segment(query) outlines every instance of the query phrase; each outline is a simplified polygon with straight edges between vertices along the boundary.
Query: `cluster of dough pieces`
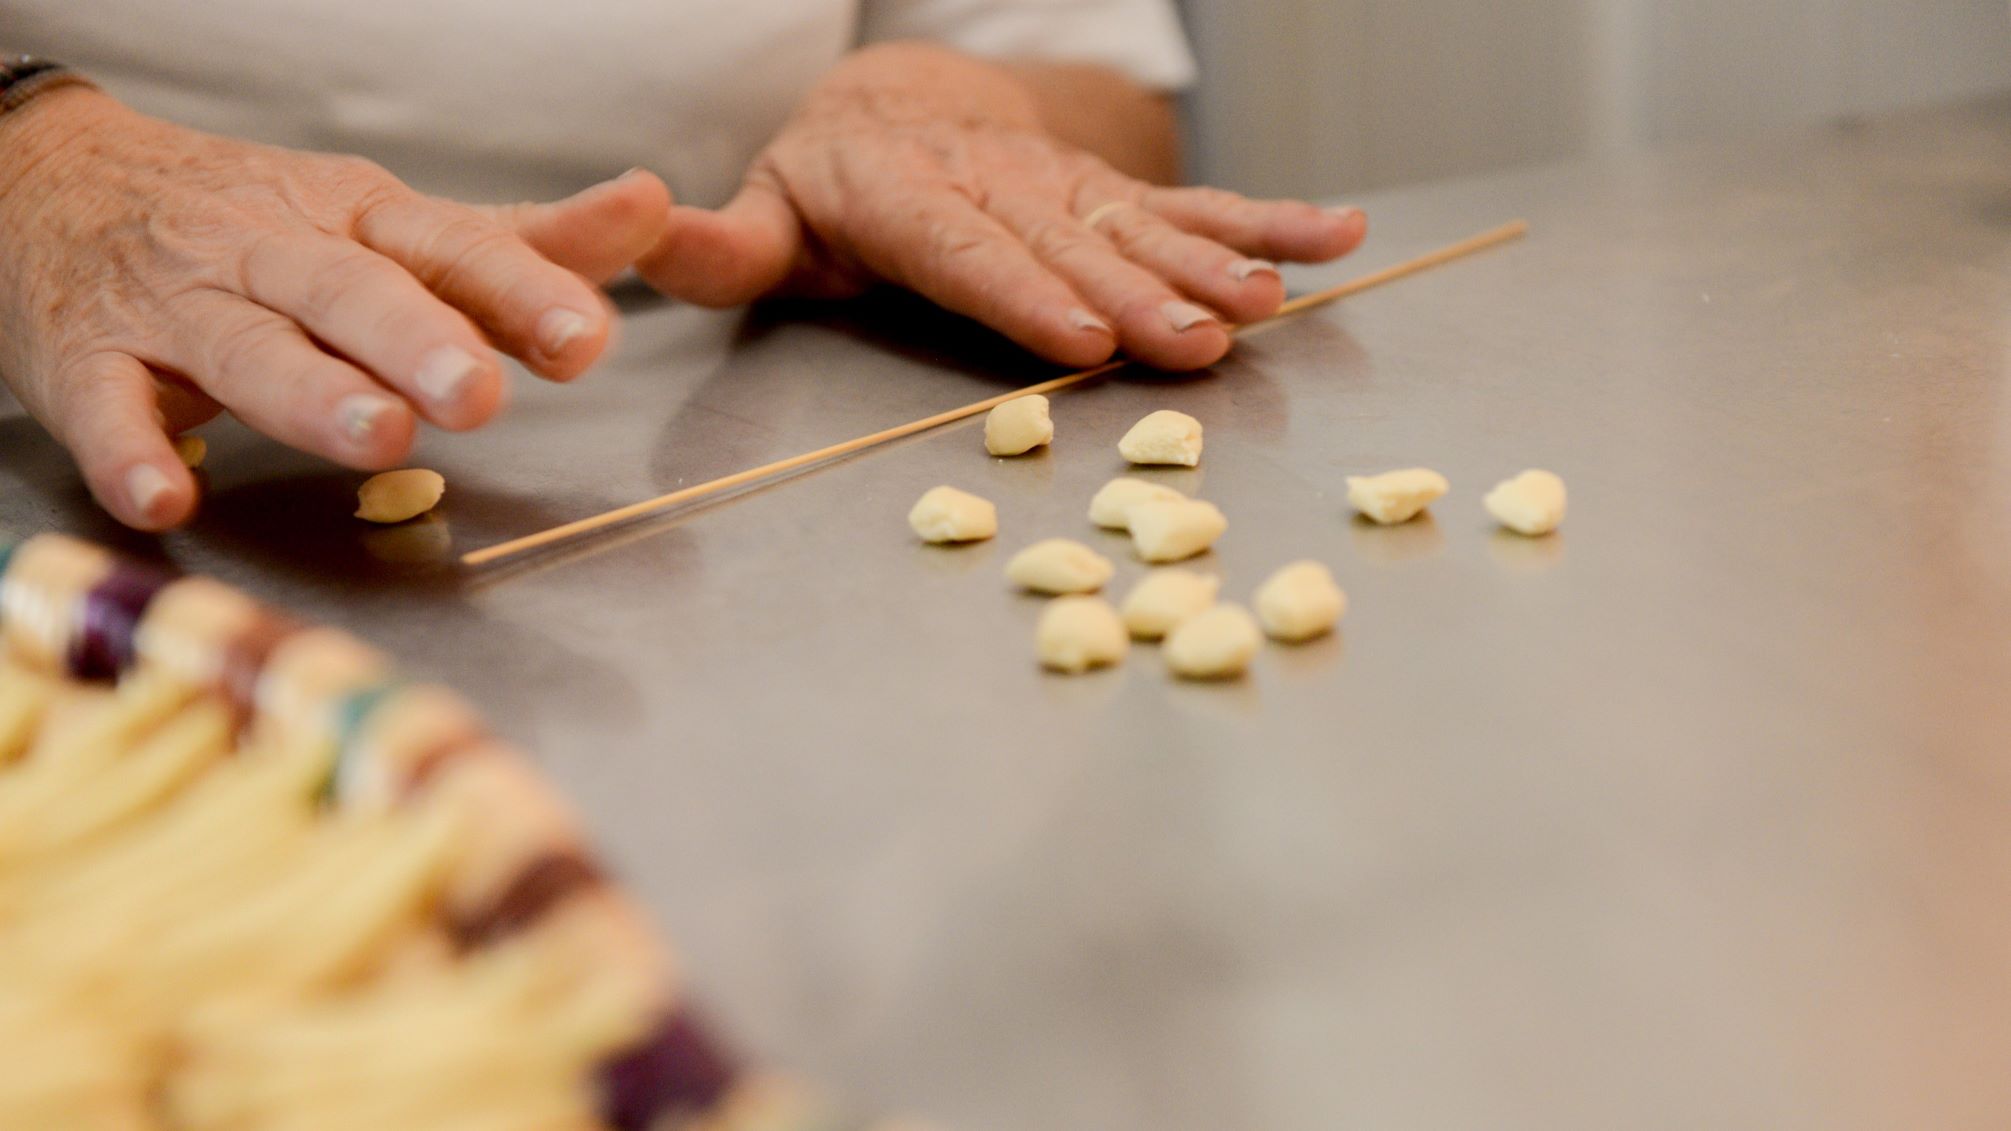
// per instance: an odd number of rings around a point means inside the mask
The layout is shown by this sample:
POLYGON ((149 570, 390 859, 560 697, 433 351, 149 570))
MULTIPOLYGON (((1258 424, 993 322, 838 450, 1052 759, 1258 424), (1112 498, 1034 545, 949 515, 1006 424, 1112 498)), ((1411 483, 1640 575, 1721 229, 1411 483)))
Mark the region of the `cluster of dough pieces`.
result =
MULTIPOLYGON (((1116 573, 1114 563, 1083 543, 1068 538, 1046 538, 1016 553, 1006 565, 1006 579, 1023 589, 1056 597, 1043 611, 1036 632, 1036 649, 1043 666, 1070 674, 1123 662, 1132 640, 1162 640, 1167 665, 1176 675, 1204 680, 1242 675, 1267 635, 1284 643, 1310 640, 1333 630, 1347 609, 1346 596, 1319 561, 1297 561, 1276 571, 1252 596, 1256 614, 1234 603, 1218 603, 1220 578, 1166 565, 1206 552, 1227 529, 1227 519, 1217 507, 1160 484, 1123 476, 1107 483, 1090 501, 1087 517, 1098 527, 1130 533, 1139 560, 1159 566, 1136 584, 1118 608, 1096 595, 1116 573)), ((1379 525, 1411 521, 1450 490, 1444 475, 1417 467, 1347 479, 1349 504, 1379 525)), ((1563 481, 1551 472, 1530 469, 1500 483, 1482 500, 1486 509, 1503 527, 1526 536, 1548 535, 1562 522, 1567 504, 1563 481)), ((953 487, 940 485, 924 494, 908 514, 914 533, 932 544, 990 540, 999 530, 993 503, 953 487)), ((1196 467, 1204 444, 1201 423, 1184 413, 1161 409, 1141 419, 1119 442, 1120 455, 1134 464, 1196 467)), ((985 426, 985 449, 995 456, 1018 456, 1052 443, 1054 427, 1046 397, 1031 395, 1006 400, 991 411, 985 426)))
MULTIPOLYGON (((1167 665, 1176 675, 1196 679, 1230 679, 1245 672, 1266 635, 1283 642, 1307 641, 1333 630, 1345 611, 1347 599, 1324 564, 1298 561, 1279 570, 1254 593, 1255 614, 1238 604, 1218 602, 1220 578, 1168 565, 1206 552, 1227 529, 1227 519, 1217 507, 1160 484, 1128 477, 1111 480, 1089 501, 1088 518, 1097 527, 1129 533, 1138 559, 1157 566, 1135 585, 1118 608, 1096 595, 1115 575, 1114 563, 1085 544, 1065 537, 1041 540, 1015 554, 1005 568, 1006 579, 1021 589, 1053 596, 1036 628, 1036 651, 1044 667, 1071 674, 1123 662, 1133 640, 1161 640, 1167 665)), ((927 491, 908 514, 911 527, 925 541, 947 543, 987 540, 998 533, 997 508, 985 499, 946 485, 927 491)), ((1201 423, 1185 414, 1164 409, 1146 416, 1119 441, 1120 455, 1136 465, 1198 466, 1203 443, 1201 423)), ((993 455, 1019 455, 1051 442, 1054 432, 1046 398, 1031 395, 1004 402, 986 419, 985 446, 993 455)))
MULTIPOLYGON (((1422 467, 1387 472, 1371 476, 1348 476, 1348 500, 1359 512, 1378 524, 1393 525, 1410 521, 1449 491, 1449 482, 1439 473, 1422 467)), ((1482 499, 1485 509, 1504 527, 1524 536, 1537 537, 1549 534, 1561 524, 1566 512, 1566 491, 1562 479, 1549 471, 1530 469, 1498 484, 1482 499)))

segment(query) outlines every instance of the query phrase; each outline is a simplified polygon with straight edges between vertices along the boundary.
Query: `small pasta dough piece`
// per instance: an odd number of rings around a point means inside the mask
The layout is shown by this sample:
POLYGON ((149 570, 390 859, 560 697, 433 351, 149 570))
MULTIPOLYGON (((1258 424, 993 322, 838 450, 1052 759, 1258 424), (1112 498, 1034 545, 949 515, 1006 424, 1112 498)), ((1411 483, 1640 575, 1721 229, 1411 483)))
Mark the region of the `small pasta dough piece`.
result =
POLYGON ((1006 576, 1013 584, 1032 591, 1056 595, 1093 592, 1101 588, 1114 574, 1114 566, 1110 561, 1083 544, 1069 539, 1055 538, 1038 542, 1018 552, 1005 567, 1006 576))
POLYGON ((1260 647, 1262 636, 1256 621, 1247 610, 1236 604, 1220 604, 1184 622, 1167 637, 1163 650, 1169 669, 1181 677, 1193 679, 1227 679, 1242 675, 1260 647))
POLYGON ((1484 498, 1484 507, 1502 525, 1520 534, 1533 537, 1549 534, 1559 526, 1565 517, 1567 499, 1565 486, 1560 477, 1546 470, 1530 469, 1496 485, 1484 498))
POLYGON ((1039 619, 1036 635, 1037 652, 1041 663, 1050 669, 1071 674, 1081 673, 1091 668, 1119 664, 1129 650, 1129 639, 1122 621, 1109 603, 1097 597, 1073 595, 1059 597, 1049 602, 1039 619))
POLYGON ((1159 410, 1149 414, 1136 423, 1119 442, 1119 453, 1131 463, 1145 465, 1172 465, 1192 467, 1198 464, 1203 445, 1202 425, 1193 417, 1175 410, 1159 410))
POLYGON ((1088 514, 1093 524, 1106 529, 1129 531, 1129 510, 1137 504, 1150 501, 1182 501, 1188 497, 1173 488, 1131 477, 1120 477, 1110 481, 1092 497, 1088 514))
POLYGON ((980 541, 994 537, 998 530, 996 508, 990 501, 947 485, 929 489, 917 502, 907 515, 910 526, 921 539, 930 543, 954 543, 980 541))
POLYGON ((1125 626, 1134 638, 1149 640, 1159 640, 1186 621, 1215 605, 1221 582, 1219 578, 1180 568, 1155 569, 1134 586, 1123 602, 1121 612, 1125 626))
POLYGON ((1016 456, 1050 443, 1054 435, 1049 402, 1045 396, 1035 394, 1008 400, 994 407, 987 416, 985 426, 985 442, 988 453, 997 456, 1016 456))
POLYGON ((207 449, 206 440, 200 436, 182 435, 174 439, 173 446, 177 456, 184 466, 192 470, 200 467, 206 459, 207 449))
POLYGON ((362 484, 358 492, 359 506, 354 516, 374 523, 387 524, 403 522, 432 510, 444 495, 444 478, 436 471, 415 468, 390 471, 373 476, 362 484))
POLYGON ((1206 551, 1227 529, 1227 518, 1213 504, 1200 500, 1183 499, 1175 501, 1154 501, 1136 504, 1128 512, 1129 526, 1138 555, 1144 561, 1154 563, 1180 561, 1206 551))
POLYGON ((1306 560, 1292 563, 1275 572, 1255 593, 1254 602, 1256 612, 1267 634, 1279 641, 1295 643, 1312 639, 1333 630, 1347 609, 1347 599, 1327 567, 1316 561, 1306 560))
POLYGON ((1450 486, 1444 476, 1430 469, 1413 468, 1391 471, 1371 476, 1351 476, 1346 479, 1350 504, 1378 524, 1393 525, 1409 521, 1448 491, 1450 486))

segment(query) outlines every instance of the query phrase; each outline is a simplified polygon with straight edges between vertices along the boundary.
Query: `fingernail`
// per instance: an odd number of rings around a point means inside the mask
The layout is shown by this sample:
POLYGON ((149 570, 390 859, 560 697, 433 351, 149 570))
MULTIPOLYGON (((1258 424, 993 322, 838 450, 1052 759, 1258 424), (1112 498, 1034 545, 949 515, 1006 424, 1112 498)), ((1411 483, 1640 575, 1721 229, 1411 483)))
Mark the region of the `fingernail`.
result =
POLYGON ((1208 311, 1191 303, 1179 301, 1169 301, 1161 306, 1161 311, 1176 332, 1185 332, 1199 325, 1217 322, 1216 317, 1208 311))
POLYGON ((397 404, 387 398, 365 394, 357 394, 343 399, 336 408, 342 432, 351 443, 358 446, 365 445, 375 433, 380 422, 386 414, 396 410, 397 404))
POLYGON ((548 356, 556 356, 572 343, 590 332, 591 324, 586 316, 576 311, 564 308, 555 308, 546 312, 541 318, 538 325, 538 336, 541 347, 548 356))
POLYGON ((424 357, 413 381, 423 396, 435 404, 453 405, 470 379, 475 376, 481 363, 471 354, 457 346, 443 346, 432 351, 424 357))
POLYGON ((1071 327, 1077 330, 1098 332, 1115 337, 1114 331, 1108 323, 1082 308, 1071 308, 1066 316, 1071 327))
POLYGON ((1357 206, 1333 206, 1325 210, 1331 215, 1341 220, 1348 222, 1365 217, 1364 211, 1357 206))
POLYGON ((152 520, 156 504, 172 490, 170 481, 162 471, 150 464, 137 464, 126 473, 126 486, 134 509, 141 517, 152 520))
POLYGON ((1245 281, 1253 275, 1261 273, 1267 273, 1274 276, 1282 276, 1277 264, 1267 260, 1246 258, 1233 261, 1228 267, 1229 275, 1238 282, 1245 281))
POLYGON ((583 191, 589 193, 612 189, 618 187, 624 182, 644 172, 643 167, 636 166, 628 169, 619 175, 606 179, 591 186, 583 191))

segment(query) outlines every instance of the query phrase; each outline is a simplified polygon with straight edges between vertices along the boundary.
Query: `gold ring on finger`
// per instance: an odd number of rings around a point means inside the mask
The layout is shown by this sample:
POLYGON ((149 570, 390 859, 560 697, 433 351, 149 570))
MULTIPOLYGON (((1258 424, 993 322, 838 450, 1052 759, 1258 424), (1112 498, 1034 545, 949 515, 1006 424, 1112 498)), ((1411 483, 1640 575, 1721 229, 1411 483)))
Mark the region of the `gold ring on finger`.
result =
POLYGON ((1131 202, 1124 200, 1113 200, 1098 206, 1085 216, 1083 220, 1084 226, 1093 231, 1101 221, 1123 209, 1136 206, 1131 202))

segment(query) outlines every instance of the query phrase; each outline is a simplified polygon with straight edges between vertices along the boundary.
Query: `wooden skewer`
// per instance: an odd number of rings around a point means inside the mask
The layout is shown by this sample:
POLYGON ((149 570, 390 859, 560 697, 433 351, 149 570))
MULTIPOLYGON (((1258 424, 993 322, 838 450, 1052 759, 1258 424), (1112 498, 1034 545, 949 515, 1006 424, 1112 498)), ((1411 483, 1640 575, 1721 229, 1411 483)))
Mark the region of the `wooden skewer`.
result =
MULTIPOLYGON (((461 555, 464 566, 479 566, 609 527, 623 522, 846 455, 983 413, 1013 398, 1058 391, 1108 374, 1130 363, 1120 357, 1099 366, 1007 392, 919 420, 716 479, 461 555)), ((1516 220, 1396 265, 1286 302, 1273 317, 1232 329, 1233 335, 1380 286, 1521 237, 1529 229, 1526 221, 1516 220)))
POLYGON ((1527 233, 1529 226, 1526 220, 1518 219, 1414 258, 1320 291, 1312 292, 1286 302, 1272 317, 1240 328, 1245 331, 1371 289, 1520 238, 1527 233))

